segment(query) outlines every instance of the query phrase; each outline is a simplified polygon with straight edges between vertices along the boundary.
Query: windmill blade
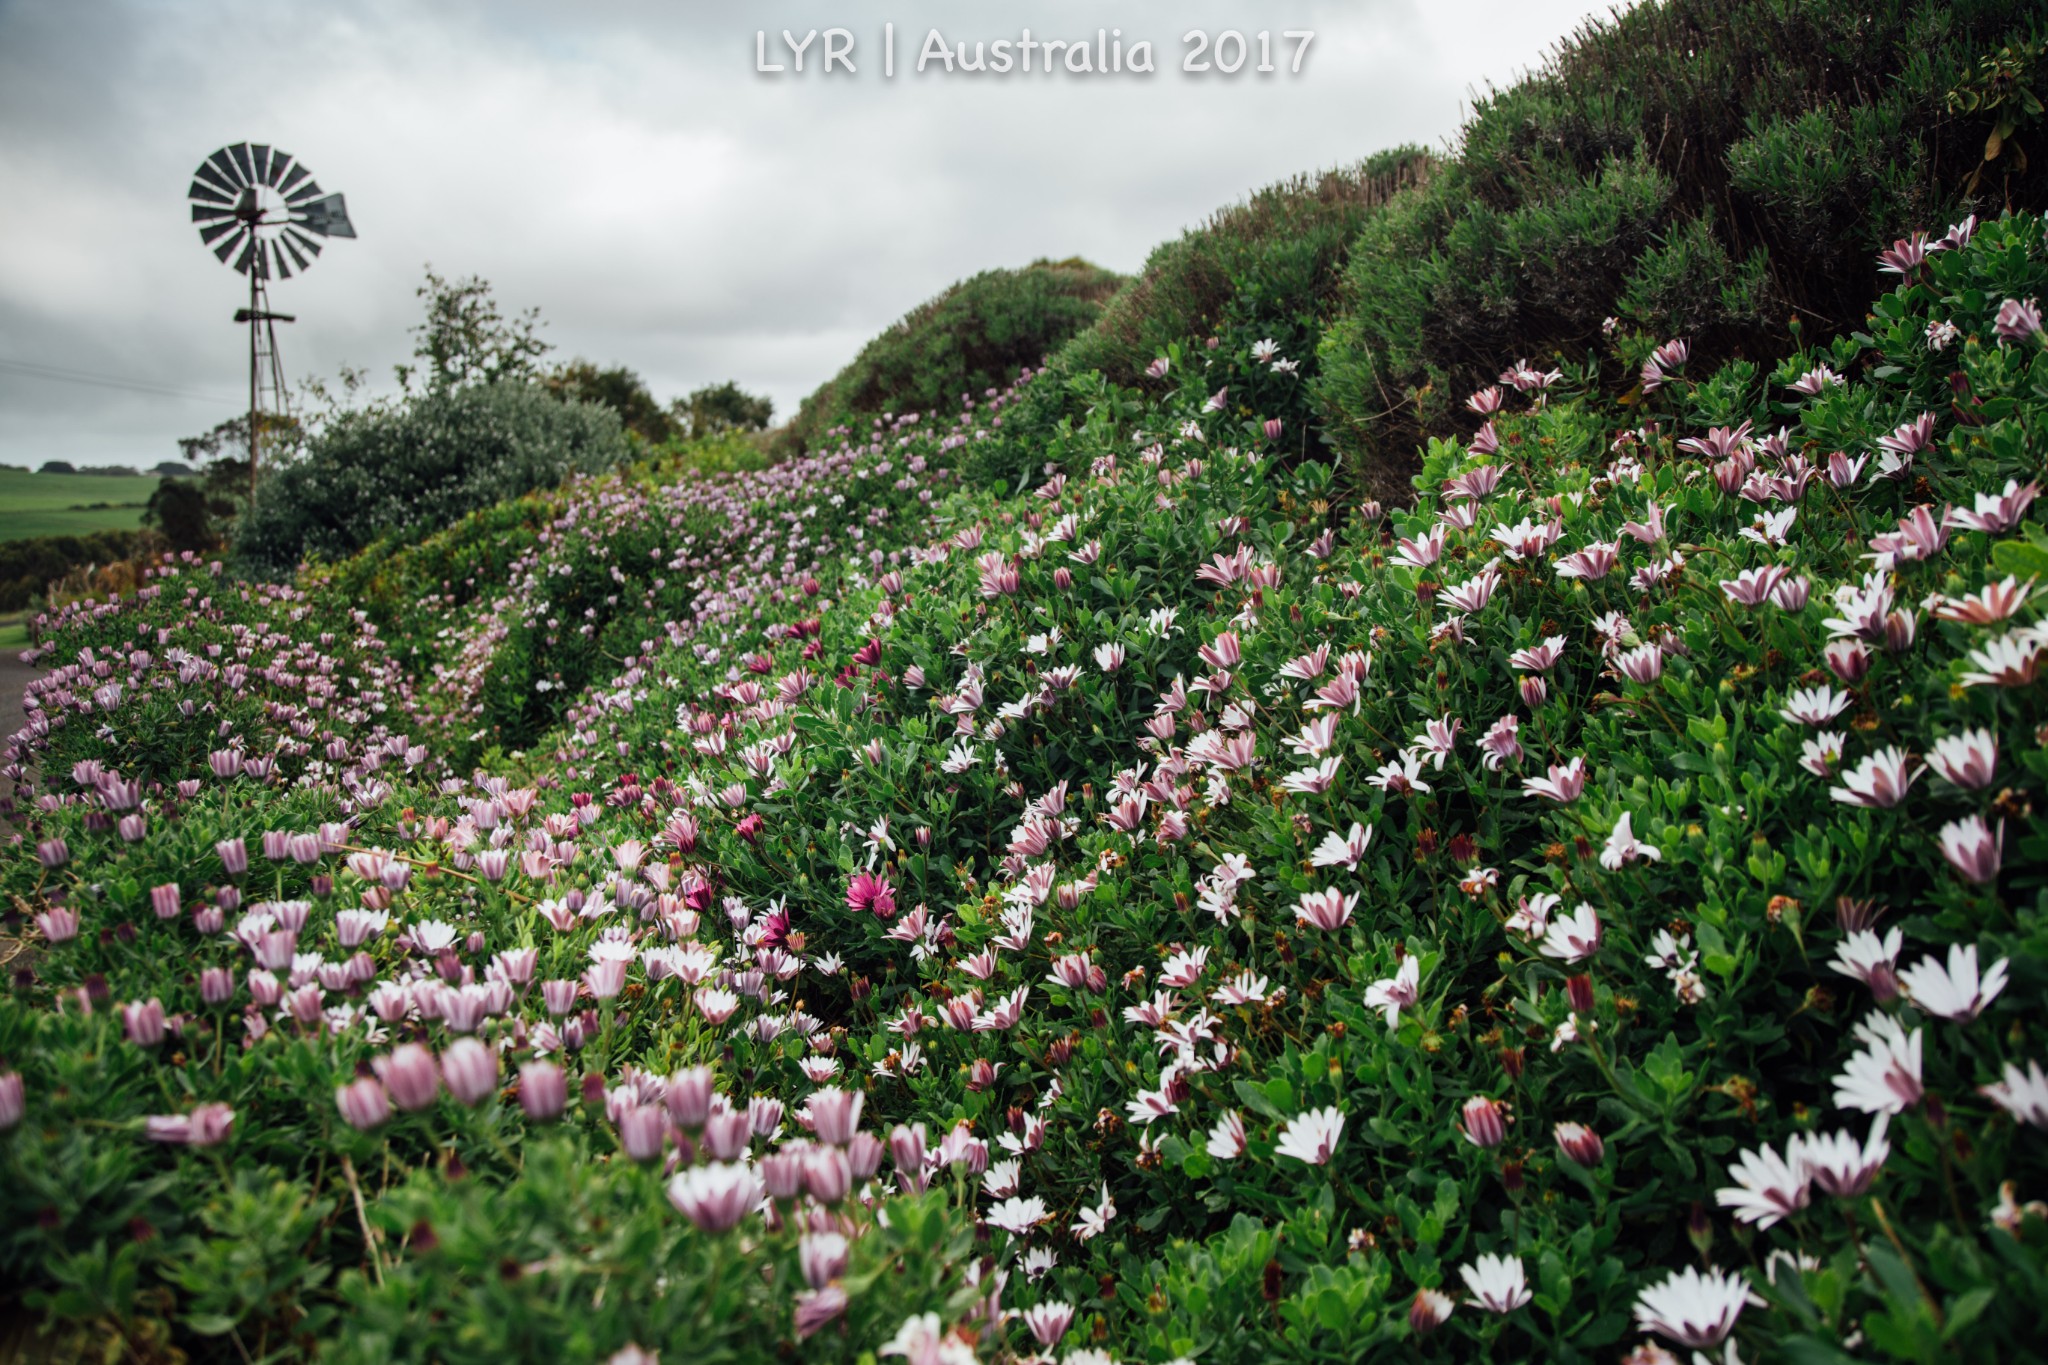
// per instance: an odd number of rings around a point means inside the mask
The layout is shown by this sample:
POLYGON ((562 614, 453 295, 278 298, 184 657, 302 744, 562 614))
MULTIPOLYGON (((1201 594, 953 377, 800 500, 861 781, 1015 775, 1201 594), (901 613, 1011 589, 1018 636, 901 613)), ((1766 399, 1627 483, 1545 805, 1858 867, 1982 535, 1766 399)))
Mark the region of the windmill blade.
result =
POLYGON ((278 187, 288 171, 293 168, 294 162, 290 154, 273 149, 271 163, 266 182, 274 188, 278 187))
POLYGON ((253 165, 251 180, 256 183, 268 184, 270 180, 270 166, 272 150, 268 145, 256 144, 251 147, 251 158, 253 165))
POLYGON ((262 271, 262 244, 252 231, 247 235, 242 252, 235 261, 235 268, 238 273, 247 274, 254 268, 267 277, 267 272, 262 271))
POLYGON ((246 187, 257 180, 251 160, 249 143, 238 143, 227 149, 241 173, 239 184, 246 187))
POLYGON ((356 234, 347 214, 344 195, 334 194, 294 208, 292 221, 310 232, 329 237, 354 238, 356 234))
POLYGON ((210 160, 202 163, 194 172, 193 190, 187 192, 190 197, 199 197, 198 192, 202 185, 227 201, 232 201, 238 191, 230 177, 223 173, 210 160))
MULTIPOLYGON (((233 225, 228 235, 220 239, 213 249, 218 259, 228 264, 237 249, 252 233, 252 229, 239 222, 233 225)), ((243 267, 237 266, 238 271, 243 267)))
POLYGON ((292 164, 290 169, 274 187, 289 200, 296 186, 309 177, 310 172, 301 164, 292 164))
POLYGON ((282 246, 276 241, 272 241, 269 245, 269 253, 274 265, 274 273, 277 278, 286 279, 291 278, 293 273, 286 259, 282 246))
POLYGON ((217 186, 203 179, 195 178, 188 190, 188 199, 193 201, 231 206, 234 198, 234 193, 229 189, 217 186))
POLYGON ((202 224, 214 222, 234 217, 233 206, 215 206, 204 204, 193 204, 191 208, 191 221, 202 224))
POLYGON ((323 194, 317 182, 309 179, 285 196, 288 205, 295 207, 323 194))
POLYGON ((298 230, 295 226, 284 228, 281 238, 294 243, 296 247, 304 250, 312 257, 318 257, 322 250, 321 244, 315 239, 298 230))
MULTIPOLYGON (((288 230, 274 242, 274 248, 289 252, 301 272, 309 268, 310 260, 302 254, 298 246, 292 239, 292 233, 288 230)), ((316 245, 314 249, 316 256, 318 249, 316 245)))
POLYGON ((210 246, 225 235, 242 229, 244 225, 232 218, 228 220, 201 227, 200 232, 202 242, 210 246))
POLYGON ((231 149, 223 148, 210 155, 208 162, 217 169, 218 175, 231 194, 237 193, 246 182, 230 154, 231 149))

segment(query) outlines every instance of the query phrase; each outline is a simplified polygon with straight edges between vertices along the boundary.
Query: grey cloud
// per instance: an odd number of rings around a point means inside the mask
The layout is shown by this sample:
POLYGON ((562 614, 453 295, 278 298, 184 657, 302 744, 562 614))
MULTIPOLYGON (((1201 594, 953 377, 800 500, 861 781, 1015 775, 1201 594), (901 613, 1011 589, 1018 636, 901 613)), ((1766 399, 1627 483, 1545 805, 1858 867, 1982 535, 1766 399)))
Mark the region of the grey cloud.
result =
MULTIPOLYGON (((242 282, 203 250, 185 218, 183 194, 192 166, 217 145, 250 138, 290 149, 348 201, 362 238, 334 244, 314 270, 273 290, 277 305, 300 316, 282 341, 292 375, 330 375, 345 361, 384 375, 407 354, 421 265, 489 278, 508 307, 539 306, 560 352, 636 367, 662 396, 726 377, 772 394, 784 412, 890 321, 952 281, 983 268, 1076 254, 1131 271, 1154 245, 1257 186, 1404 142, 1440 143, 1453 134, 1469 91, 1527 67, 1593 8, 1583 0, 1334 3, 1209 0, 1195 4, 1013 0, 1010 4, 797 0, 747 4, 473 3, 19 0, 0 6, 0 356, 232 397, 242 385, 243 339, 229 322, 242 282), (1192 81, 1167 68, 1146 82, 976 78, 879 80, 874 47, 886 20, 898 25, 901 63, 928 26, 967 40, 1034 31, 1072 37, 1110 26, 1154 41, 1163 68, 1175 67, 1186 28, 1316 29, 1308 70, 1297 80, 1192 81), (861 76, 779 81, 753 74, 753 31, 837 25, 861 35, 861 76)), ((86 388, 0 373, 0 461, 152 462, 175 453, 174 440, 231 413, 208 404, 86 388)))

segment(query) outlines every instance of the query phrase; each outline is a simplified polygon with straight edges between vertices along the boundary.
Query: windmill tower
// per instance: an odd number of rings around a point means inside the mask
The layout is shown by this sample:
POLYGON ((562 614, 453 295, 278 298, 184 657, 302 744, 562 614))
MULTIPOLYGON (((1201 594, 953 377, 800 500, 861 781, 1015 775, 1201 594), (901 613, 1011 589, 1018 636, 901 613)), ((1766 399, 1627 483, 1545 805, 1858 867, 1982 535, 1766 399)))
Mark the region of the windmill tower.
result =
POLYGON ((249 440, 251 497, 257 482, 262 415, 285 416, 287 397, 274 325, 294 321, 293 315, 271 311, 267 288, 271 277, 286 279, 309 268, 322 251, 321 238, 355 238, 342 194, 324 194, 307 169, 281 150, 244 142, 217 150, 198 165, 187 196, 202 240, 222 262, 249 277, 248 307, 236 310, 234 321, 249 327, 249 440))

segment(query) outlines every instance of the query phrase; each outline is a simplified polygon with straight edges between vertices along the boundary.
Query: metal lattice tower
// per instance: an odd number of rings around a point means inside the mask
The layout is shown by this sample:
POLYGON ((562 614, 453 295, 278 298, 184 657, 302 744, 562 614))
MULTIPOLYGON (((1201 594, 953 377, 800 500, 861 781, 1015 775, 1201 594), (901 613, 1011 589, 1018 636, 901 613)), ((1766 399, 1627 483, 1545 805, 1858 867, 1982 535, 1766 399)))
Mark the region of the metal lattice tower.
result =
POLYGON ((249 440, 251 497, 257 484, 261 428, 265 414, 286 417, 288 400, 274 324, 294 321, 293 315, 271 311, 267 284, 273 276, 284 280, 309 268, 322 251, 321 238, 355 238, 342 194, 324 194, 305 167, 283 152, 262 144, 238 143, 212 153, 196 170, 187 197, 202 240, 223 263, 250 277, 249 306, 236 310, 234 321, 249 327, 249 440))

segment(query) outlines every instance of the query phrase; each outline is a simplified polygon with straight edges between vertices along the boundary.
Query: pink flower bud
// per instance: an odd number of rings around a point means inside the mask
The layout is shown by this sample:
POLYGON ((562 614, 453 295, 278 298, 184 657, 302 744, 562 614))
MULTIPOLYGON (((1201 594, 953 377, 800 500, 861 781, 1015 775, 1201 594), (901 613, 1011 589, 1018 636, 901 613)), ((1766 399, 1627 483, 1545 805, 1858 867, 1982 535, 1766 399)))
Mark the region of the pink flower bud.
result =
POLYGON ((1464 1134, 1469 1141, 1483 1149, 1494 1149, 1504 1140, 1506 1111, 1503 1105, 1489 1097, 1476 1096, 1464 1102, 1461 1117, 1464 1134))
POLYGON ((1589 1169, 1599 1165, 1604 1158, 1604 1142, 1596 1132, 1577 1123, 1565 1122, 1555 1125, 1554 1135, 1558 1148, 1565 1157, 1578 1166, 1589 1169))
POLYGON ((531 1061, 521 1067, 519 1082, 519 1101, 528 1119, 536 1122, 552 1120, 561 1116, 567 1106, 567 1084, 565 1074, 560 1066, 551 1061, 531 1061))
POLYGON ((387 1056, 377 1057, 371 1064, 396 1105, 402 1110, 413 1112, 426 1108, 433 1103, 438 1093, 440 1077, 434 1057, 422 1044, 406 1042, 387 1056))
POLYGON ((462 1037, 451 1044, 441 1057, 442 1076, 452 1094, 465 1105, 475 1105, 493 1093, 498 1085, 498 1058, 494 1049, 474 1038, 462 1037))
POLYGON ((358 1130, 368 1130, 381 1124, 389 1118, 391 1111, 384 1088, 373 1078, 363 1077, 337 1088, 336 1095, 337 1107, 345 1121, 358 1130))
POLYGON ((150 892, 151 905, 156 917, 163 920, 175 919, 181 914, 180 887, 174 882, 153 887, 150 892))

